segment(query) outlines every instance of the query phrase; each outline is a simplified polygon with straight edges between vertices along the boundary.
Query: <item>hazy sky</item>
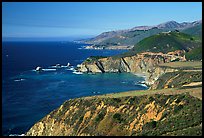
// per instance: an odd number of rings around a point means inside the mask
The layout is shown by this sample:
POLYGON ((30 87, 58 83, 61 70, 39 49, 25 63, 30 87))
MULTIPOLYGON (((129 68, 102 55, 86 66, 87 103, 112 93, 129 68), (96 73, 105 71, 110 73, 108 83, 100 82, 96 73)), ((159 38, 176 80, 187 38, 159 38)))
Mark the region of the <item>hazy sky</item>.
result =
POLYGON ((200 2, 155 2, 87 2, 38 2, 3 2, 2 7, 2 32, 3 38, 8 37, 36 37, 40 38, 49 37, 83 37, 97 35, 105 31, 108 31, 122 29, 127 29, 142 25, 156 25, 160 23, 172 20, 179 22, 190 22, 202 19, 202 3, 200 2))

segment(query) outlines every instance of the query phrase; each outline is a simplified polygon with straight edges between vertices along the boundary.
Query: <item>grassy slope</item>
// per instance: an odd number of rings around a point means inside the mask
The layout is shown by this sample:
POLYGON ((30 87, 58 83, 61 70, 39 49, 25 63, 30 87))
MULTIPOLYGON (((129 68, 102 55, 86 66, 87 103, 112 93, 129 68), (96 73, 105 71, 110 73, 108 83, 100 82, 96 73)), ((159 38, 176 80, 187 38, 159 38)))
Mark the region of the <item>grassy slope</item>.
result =
POLYGON ((187 53, 186 54, 186 59, 191 60, 201 60, 202 58, 202 46, 195 48, 190 51, 187 53))
POLYGON ((188 34, 197 36, 202 37, 202 24, 198 25, 197 25, 193 27, 182 30, 182 32, 188 34))
POLYGON ((200 61, 194 61, 190 62, 192 61, 183 62, 177 61, 179 62, 172 62, 159 64, 160 67, 176 68, 179 69, 202 69, 202 62, 200 61))
POLYGON ((150 51, 151 52, 161 52, 166 53, 172 51, 179 50, 183 50, 190 51, 186 53, 186 56, 187 60, 196 59, 200 59, 202 56, 202 41, 199 37, 195 36, 193 36, 179 32, 175 32, 175 31, 168 34, 164 33, 157 34, 149 37, 142 40, 134 46, 135 47, 131 50, 122 54, 114 56, 115 58, 131 56, 136 54, 138 53, 150 51))
POLYGON ((100 95, 93 96, 87 97, 83 97, 84 99, 101 98, 115 98, 131 96, 135 96, 150 95, 159 94, 170 95, 174 95, 184 93, 189 93, 191 95, 200 99, 202 99, 202 87, 199 87, 195 88, 190 88, 186 89, 172 88, 165 89, 149 90, 139 90, 123 92, 115 93, 100 95))
POLYGON ((157 89, 170 88, 176 87, 179 88, 186 88, 184 87, 187 83, 188 84, 195 82, 202 82, 202 72, 200 71, 194 71, 188 72, 182 71, 178 71, 176 72, 172 72, 166 73, 159 78, 155 83, 159 82, 157 88, 157 89))
POLYGON ((159 64, 159 66, 173 67, 176 68, 187 67, 198 68, 202 68, 202 62, 198 61, 190 62, 191 61, 186 62, 182 62, 178 61, 179 62, 172 62, 159 64))
POLYGON ((197 83, 199 86, 201 82, 202 84, 202 62, 198 61, 191 62, 187 61, 189 62, 177 62, 163 63, 158 65, 162 68, 173 68, 179 70, 175 72, 170 72, 166 73, 159 77, 157 81, 154 84, 154 88, 161 89, 166 88, 170 88, 175 87, 179 88, 192 87, 196 87, 194 86, 184 86, 187 84, 193 84, 197 83))
POLYGON ((149 37, 141 41, 137 44, 135 46, 133 49, 136 53, 145 52, 143 51, 160 52, 166 53, 168 52, 178 50, 187 50, 190 48, 194 47, 198 47, 198 45, 201 45, 200 40, 199 38, 182 33, 178 32, 170 32, 172 33, 165 34, 163 33, 149 37))

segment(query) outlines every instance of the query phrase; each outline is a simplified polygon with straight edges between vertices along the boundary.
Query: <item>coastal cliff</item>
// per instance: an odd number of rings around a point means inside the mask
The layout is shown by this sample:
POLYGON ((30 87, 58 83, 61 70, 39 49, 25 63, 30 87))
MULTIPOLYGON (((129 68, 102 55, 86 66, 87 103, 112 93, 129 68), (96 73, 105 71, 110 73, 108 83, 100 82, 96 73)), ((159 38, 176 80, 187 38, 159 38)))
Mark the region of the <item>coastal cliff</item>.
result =
POLYGON ((69 100, 65 102, 58 108, 37 122, 26 134, 26 136, 102 136, 100 135, 109 136, 142 136, 149 135, 153 136, 164 135, 202 135, 202 101, 191 95, 197 92, 202 93, 201 89, 193 89, 171 90, 161 91, 166 94, 150 94, 154 91, 138 91, 134 92, 113 94, 89 97, 85 97, 69 100), (145 95, 138 95, 141 93, 145 93, 145 95))
POLYGON ((78 65, 78 71, 82 72, 91 73, 99 73, 112 72, 117 73, 126 72, 130 72, 136 74, 144 74, 146 77, 146 82, 148 85, 152 85, 161 75, 167 72, 172 72, 176 71, 176 69, 166 68, 162 68, 156 65, 163 63, 166 63, 176 61, 186 61, 185 56, 183 56, 184 51, 178 50, 173 52, 169 52, 166 54, 164 54, 160 52, 159 53, 145 52, 134 55, 135 56, 117 58, 111 57, 95 59, 94 60, 89 58, 85 61, 82 64, 78 65))

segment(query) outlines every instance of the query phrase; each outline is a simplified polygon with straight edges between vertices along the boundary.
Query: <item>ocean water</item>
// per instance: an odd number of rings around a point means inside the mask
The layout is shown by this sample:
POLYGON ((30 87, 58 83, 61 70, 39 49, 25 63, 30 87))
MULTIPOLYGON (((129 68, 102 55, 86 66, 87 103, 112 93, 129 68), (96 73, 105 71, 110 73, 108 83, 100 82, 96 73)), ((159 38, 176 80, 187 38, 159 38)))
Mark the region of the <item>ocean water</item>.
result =
POLYGON ((3 42, 2 51, 2 133, 4 136, 11 135, 20 135, 28 131, 31 126, 53 110, 57 108, 66 100, 72 98, 118 92, 133 90, 142 90, 148 88, 137 83, 142 80, 143 82, 144 78, 133 75, 129 73, 110 73, 90 75, 91 74, 76 74, 73 68, 69 69, 65 67, 60 69, 55 69, 51 66, 58 64, 66 66, 68 62, 74 67, 79 64, 88 57, 92 55, 97 55, 108 56, 117 54, 127 51, 125 50, 91 50, 81 49, 81 47, 87 44, 81 44, 70 42, 3 42), (46 71, 39 73, 35 72, 34 70, 37 66, 41 66, 46 71))

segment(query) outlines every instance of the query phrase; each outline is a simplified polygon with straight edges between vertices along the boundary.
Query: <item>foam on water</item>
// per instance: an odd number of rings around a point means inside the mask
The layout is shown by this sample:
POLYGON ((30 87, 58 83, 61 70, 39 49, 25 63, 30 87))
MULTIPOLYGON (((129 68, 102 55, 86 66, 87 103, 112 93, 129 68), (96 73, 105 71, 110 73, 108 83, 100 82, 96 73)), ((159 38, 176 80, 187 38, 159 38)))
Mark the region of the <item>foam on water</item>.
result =
POLYGON ((74 71, 75 70, 72 66, 71 68, 67 69, 68 70, 74 71))
POLYGON ((11 134, 8 136, 25 136, 25 134, 11 134))
POLYGON ((24 81, 26 79, 17 79, 13 81, 16 81, 14 82, 24 81))
POLYGON ((41 69, 44 71, 56 71, 56 69, 41 69))
POLYGON ((81 72, 74 71, 71 73, 78 74, 84 74, 81 72))
POLYGON ((141 77, 145 79, 146 77, 146 75, 145 74, 141 74, 135 73, 133 74, 139 77, 141 77))
POLYGON ((135 83, 136 86, 141 86, 147 88, 149 87, 145 84, 139 83, 135 83))
POLYGON ((144 87, 148 88, 148 86, 144 84, 138 84, 144 87))

